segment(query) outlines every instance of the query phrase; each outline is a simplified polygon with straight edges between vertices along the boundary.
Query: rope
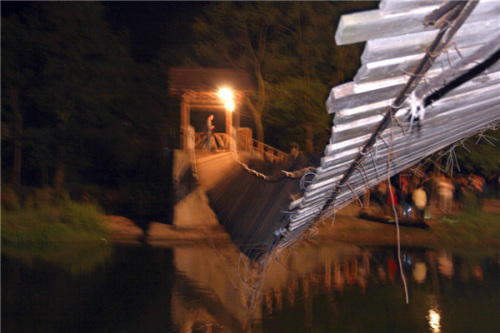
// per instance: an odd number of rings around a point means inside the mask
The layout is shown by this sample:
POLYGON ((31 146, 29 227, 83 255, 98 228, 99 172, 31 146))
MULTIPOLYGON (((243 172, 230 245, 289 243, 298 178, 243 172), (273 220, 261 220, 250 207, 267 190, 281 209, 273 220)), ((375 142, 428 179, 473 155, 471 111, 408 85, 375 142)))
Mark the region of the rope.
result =
POLYGON ((314 167, 306 167, 298 170, 292 171, 282 170, 275 174, 270 176, 251 168, 240 160, 237 152, 233 151, 233 156, 236 162, 244 169, 251 174, 255 175, 257 177, 269 182, 276 182, 281 180, 285 178, 296 179, 304 177, 307 174, 315 174, 316 168, 314 167))
MULTIPOLYGON (((402 262, 401 257, 401 249, 400 234, 400 230, 399 221, 395 206, 394 200, 391 200, 392 207, 395 218, 397 235, 397 248, 400 273, 403 283, 405 292, 406 304, 409 304, 409 298, 408 289, 405 277, 404 275, 402 262)), ((392 187, 390 184, 390 174, 388 173, 389 192, 390 192, 391 198, 393 194, 392 191, 392 187)))
MULTIPOLYGON (((304 174, 301 179, 300 186, 301 189, 304 190, 306 189, 304 185, 305 181, 305 177, 310 176, 308 175, 312 175, 316 176, 317 174, 314 172, 308 172, 304 174)), ((312 182, 310 181, 306 183, 310 184, 312 182)))
POLYGON ((395 219, 396 224, 397 240, 397 249, 400 274, 403 282, 405 293, 406 304, 409 304, 409 297, 407 283, 404 275, 402 262, 401 257, 401 252, 400 231, 399 220, 395 205, 395 203, 392 196, 396 194, 392 190, 392 186, 390 182, 391 157, 391 153, 393 148, 394 141, 392 135, 392 122, 391 124, 391 146, 390 151, 387 156, 388 156, 388 164, 387 179, 389 190, 389 194, 391 197, 391 204, 395 219))

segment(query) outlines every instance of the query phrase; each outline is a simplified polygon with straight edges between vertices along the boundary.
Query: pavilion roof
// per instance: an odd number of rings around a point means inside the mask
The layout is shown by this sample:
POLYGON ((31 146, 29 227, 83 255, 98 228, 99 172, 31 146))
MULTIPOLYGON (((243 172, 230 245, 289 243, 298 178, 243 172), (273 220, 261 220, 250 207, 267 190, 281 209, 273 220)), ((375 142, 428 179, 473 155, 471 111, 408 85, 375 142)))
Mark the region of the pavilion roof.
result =
POLYGON ((240 70, 220 68, 203 68, 170 68, 169 89, 172 91, 192 90, 197 91, 216 91, 222 87, 228 87, 236 91, 247 93, 251 93, 256 91, 256 84, 249 72, 244 70, 240 70))

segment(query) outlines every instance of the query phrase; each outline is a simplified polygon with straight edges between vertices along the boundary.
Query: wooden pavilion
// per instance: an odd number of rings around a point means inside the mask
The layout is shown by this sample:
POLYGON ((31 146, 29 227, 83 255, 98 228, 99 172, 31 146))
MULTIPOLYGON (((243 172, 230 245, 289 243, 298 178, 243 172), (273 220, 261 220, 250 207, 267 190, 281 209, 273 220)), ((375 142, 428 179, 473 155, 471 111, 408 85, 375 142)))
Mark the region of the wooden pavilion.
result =
POLYGON ((242 70, 207 68, 170 68, 169 91, 170 94, 179 98, 181 102, 180 140, 181 148, 186 148, 188 144, 188 129, 191 125, 191 110, 197 109, 200 110, 225 112, 225 133, 219 133, 219 137, 230 138, 232 126, 237 129, 240 127, 240 115, 239 111, 245 97, 255 93, 256 89, 256 85, 251 76, 247 71, 242 70), (233 92, 234 112, 226 107, 224 102, 219 95, 219 90, 223 88, 228 88, 233 92))

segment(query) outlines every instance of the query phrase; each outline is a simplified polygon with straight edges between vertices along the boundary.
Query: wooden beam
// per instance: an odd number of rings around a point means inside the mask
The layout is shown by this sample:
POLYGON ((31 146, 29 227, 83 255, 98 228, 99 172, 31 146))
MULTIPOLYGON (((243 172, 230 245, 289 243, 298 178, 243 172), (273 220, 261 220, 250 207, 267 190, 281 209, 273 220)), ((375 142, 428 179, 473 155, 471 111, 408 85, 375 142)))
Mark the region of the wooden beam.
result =
POLYGON ((183 94, 181 102, 181 117, 180 132, 181 136, 180 140, 181 144, 181 148, 185 148, 187 147, 188 133, 188 128, 190 124, 190 101, 188 96, 183 94))

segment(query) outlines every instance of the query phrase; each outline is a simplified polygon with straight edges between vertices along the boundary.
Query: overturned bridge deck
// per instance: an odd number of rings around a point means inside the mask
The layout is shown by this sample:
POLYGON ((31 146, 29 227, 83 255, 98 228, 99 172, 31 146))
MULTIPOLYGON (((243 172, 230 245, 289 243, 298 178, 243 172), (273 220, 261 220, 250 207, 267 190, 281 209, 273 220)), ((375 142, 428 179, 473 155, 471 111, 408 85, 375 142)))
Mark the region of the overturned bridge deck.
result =
POLYGON ((494 128, 500 120, 499 98, 500 84, 500 27, 498 19, 500 12, 500 2, 494 1, 382 1, 378 10, 351 14, 342 17, 336 33, 336 41, 338 45, 367 41, 361 60, 362 64, 353 82, 334 87, 326 103, 327 111, 334 116, 331 139, 316 175, 305 191, 303 197, 291 203, 290 207, 293 211, 280 245, 285 246, 302 235, 319 217, 331 214, 357 198, 367 189, 417 164, 425 157, 449 146, 447 154, 453 154, 454 144, 488 128, 494 128))
POLYGON ((276 239, 275 233, 286 224, 286 213, 290 201, 294 194, 300 194, 300 176, 288 176, 281 170, 295 170, 298 166, 297 161, 291 161, 280 163, 265 162, 261 158, 248 154, 238 154, 231 152, 210 153, 198 151, 196 161, 199 184, 207 196, 211 207, 235 244, 239 247, 240 251, 251 258, 256 258, 270 250, 276 239))
MULTIPOLYGON (((301 179, 284 177, 274 183, 260 178, 236 164, 225 171, 220 170, 216 187, 207 188, 211 205, 235 242, 246 247, 245 254, 266 253, 275 248, 286 247, 294 242, 323 217, 331 215, 357 198, 366 190, 411 167, 417 167, 424 157, 446 148, 451 159, 454 150, 464 139, 496 126, 500 121, 499 97, 500 85, 500 28, 498 18, 500 14, 500 1, 454 1, 430 0, 426 1, 382 1, 378 10, 358 13, 343 16, 337 29, 336 42, 341 45, 366 41, 366 46, 361 59, 362 65, 353 81, 333 88, 326 103, 327 112, 333 115, 332 135, 320 164, 305 186, 301 188, 301 179)), ((200 177, 207 183, 214 176, 206 175, 200 166, 200 177)))

